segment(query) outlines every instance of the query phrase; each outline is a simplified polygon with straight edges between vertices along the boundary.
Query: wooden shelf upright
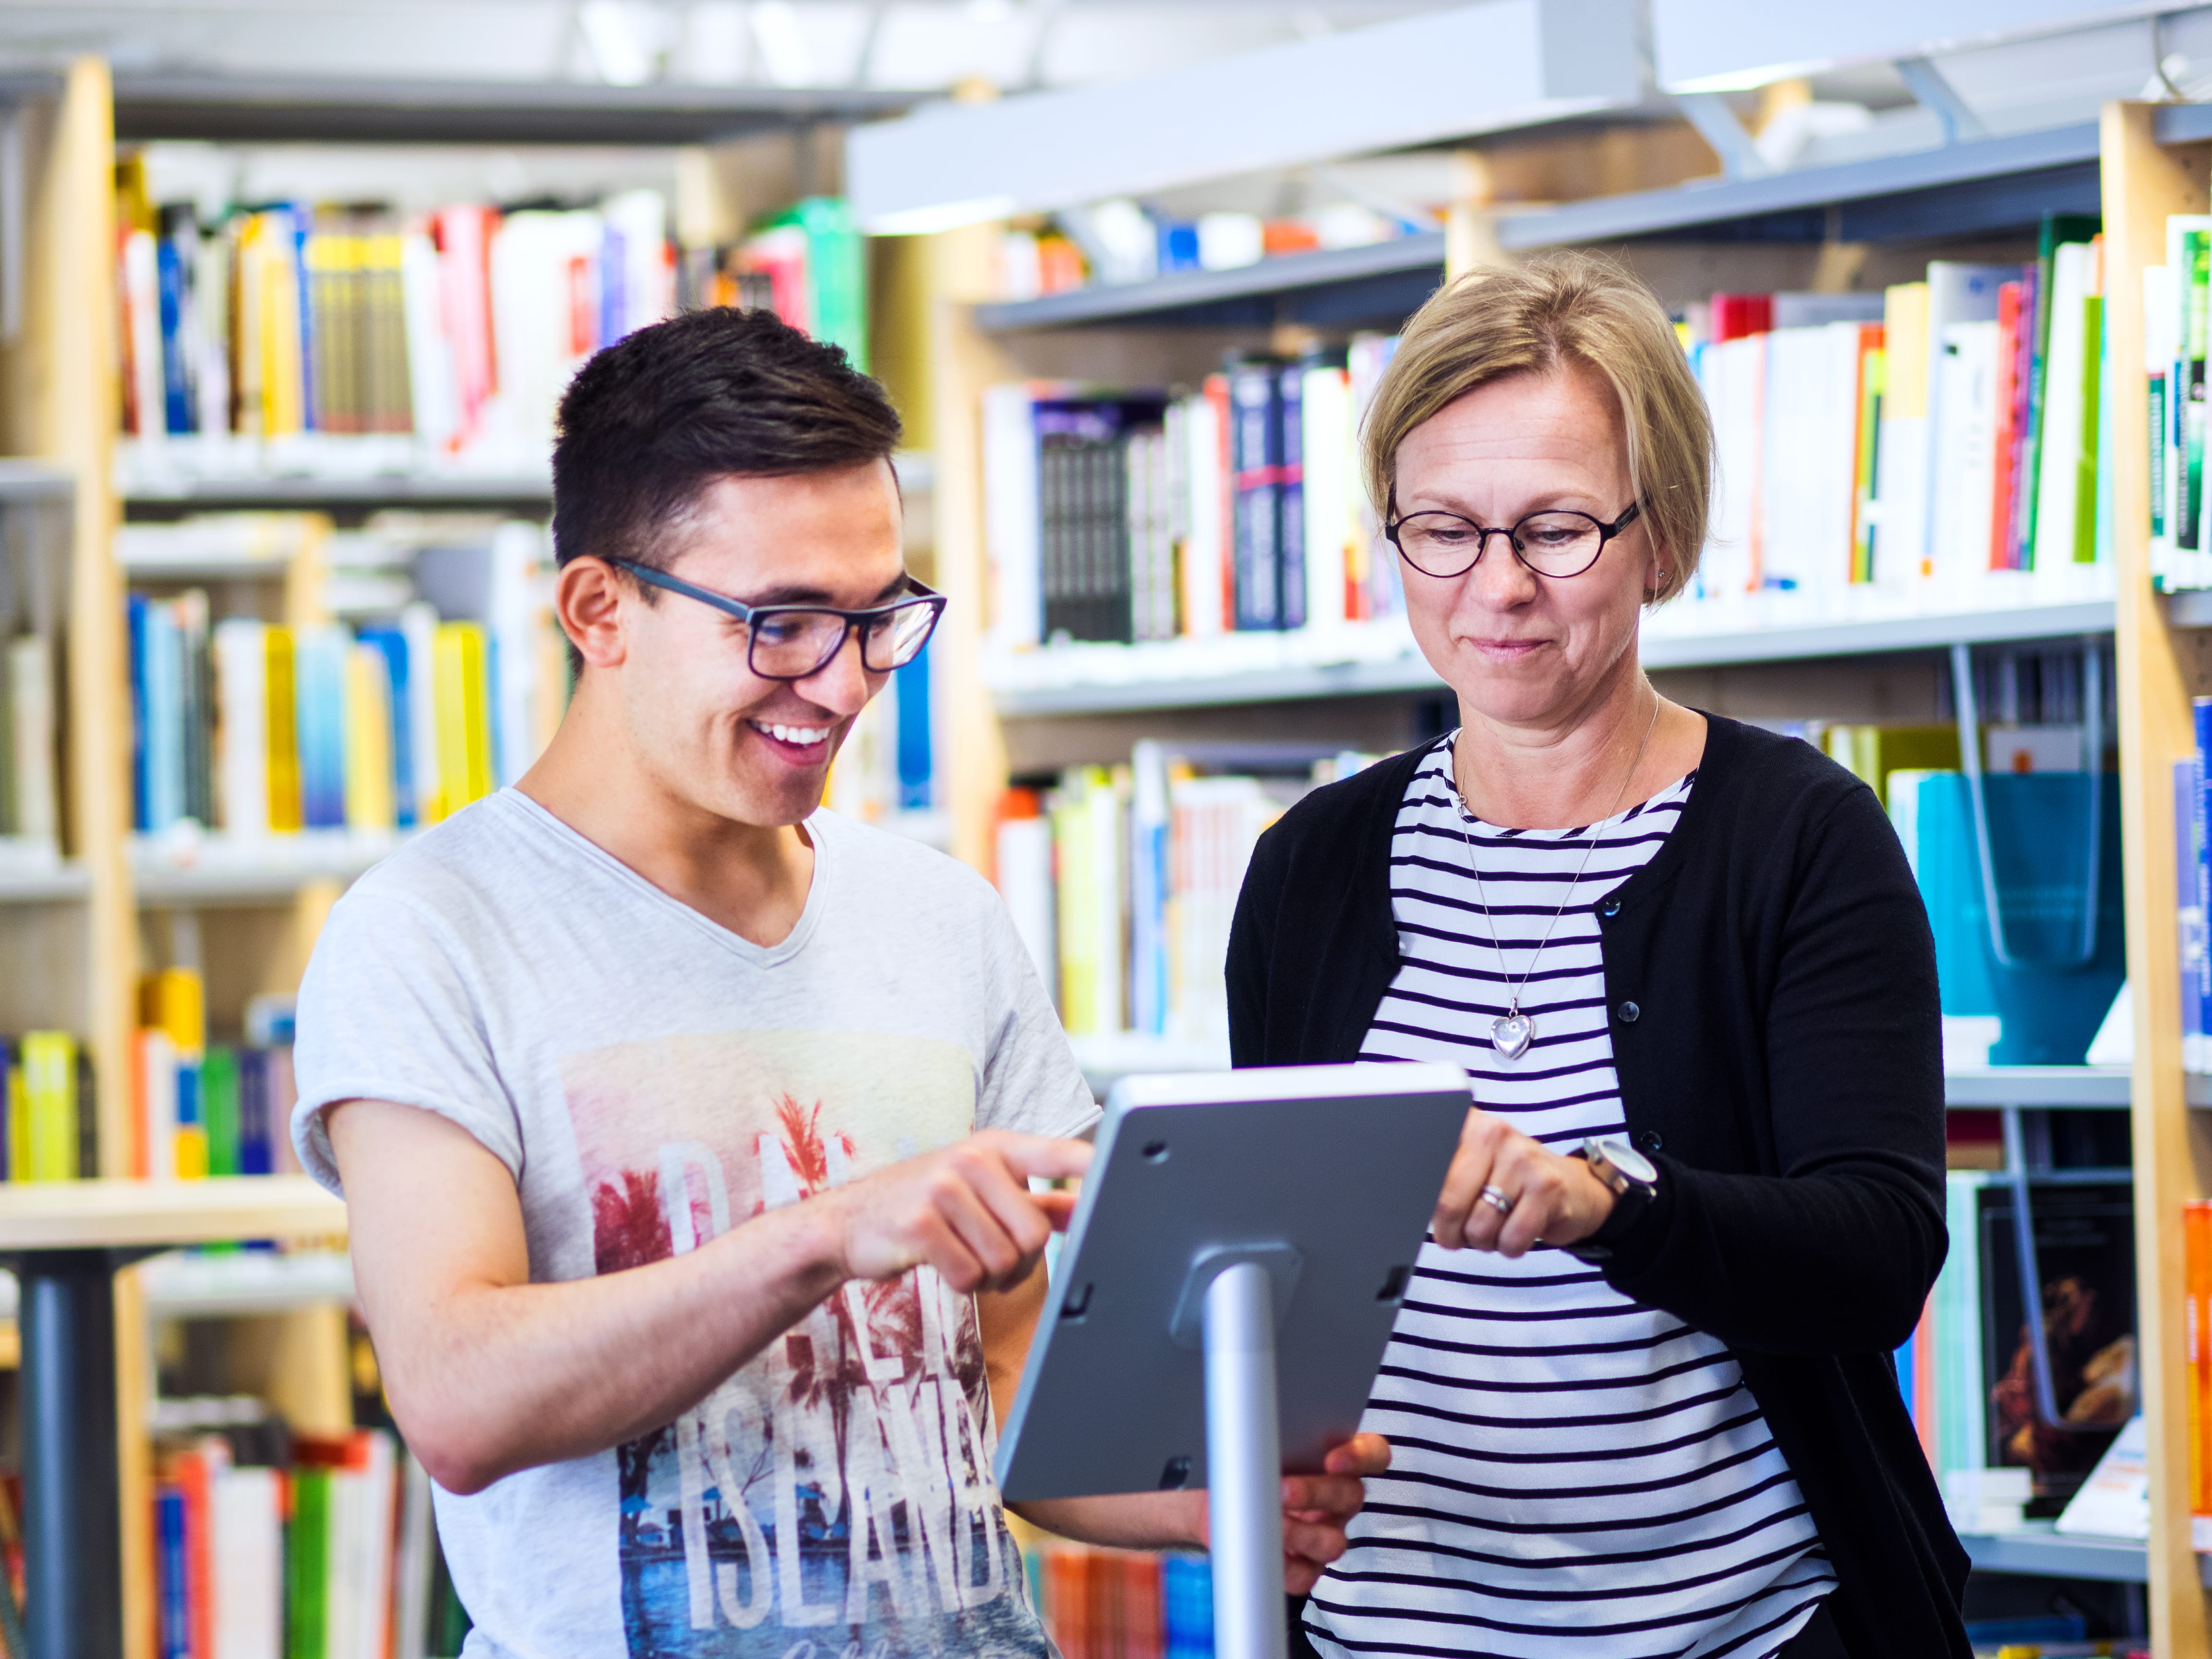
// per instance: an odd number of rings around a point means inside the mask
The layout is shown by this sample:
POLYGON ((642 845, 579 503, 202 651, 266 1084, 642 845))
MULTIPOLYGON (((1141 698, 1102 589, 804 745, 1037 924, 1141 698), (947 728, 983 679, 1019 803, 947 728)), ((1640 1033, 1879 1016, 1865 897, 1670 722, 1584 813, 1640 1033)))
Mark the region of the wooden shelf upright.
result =
MULTIPOLYGON (((2205 1659, 2212 1651, 2206 1596, 2191 1545, 2188 1370, 2185 1348, 2181 1206, 2207 1193, 2212 1152, 2203 1119, 2186 1103, 2180 1052, 2180 988, 2172 899, 2174 851, 2172 766, 2194 754, 2191 696, 2212 689, 2205 635, 2173 626, 2166 601, 2152 592, 2148 564, 2148 453, 2139 369, 2121 374, 2112 453, 2112 522, 2118 581, 2115 622, 2128 960, 2135 1024, 2131 1128, 2135 1173, 2139 1358, 2151 1473, 2152 1534, 2148 1561, 2152 1650, 2166 1659, 2205 1659)), ((2103 111, 2101 143, 2107 349, 2112 365, 2140 365, 2144 361, 2143 269, 2165 262, 2166 216, 2204 213, 2212 184, 2212 143, 2160 143, 2157 106, 2122 102, 2103 111)))

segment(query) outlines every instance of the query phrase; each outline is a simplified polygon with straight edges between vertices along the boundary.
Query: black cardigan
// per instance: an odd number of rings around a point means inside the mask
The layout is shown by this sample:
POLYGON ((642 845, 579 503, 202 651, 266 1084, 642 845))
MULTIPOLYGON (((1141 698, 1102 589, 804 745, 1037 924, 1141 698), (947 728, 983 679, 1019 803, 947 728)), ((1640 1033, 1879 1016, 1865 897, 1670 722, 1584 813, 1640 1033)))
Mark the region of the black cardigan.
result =
MULTIPOLYGON (((1596 906, 1622 1106, 1633 1139, 1661 1169, 1658 1199, 1635 1212, 1618 1212, 1593 1241, 1612 1252, 1600 1265, 1613 1287, 1726 1342, 1795 1476, 1839 1580, 1831 1604, 1848 1651, 1864 1659, 1969 1655, 1959 1606, 1967 1565, 1901 1399, 1891 1354, 1913 1329, 1945 1255, 1943 1085, 1934 945, 1923 904, 1897 839, 1872 791, 1808 744, 1710 715, 1704 757, 1677 826, 1656 856, 1596 906)), ((1352 1060, 1401 962, 1390 902, 1392 827, 1425 747, 1309 794, 1258 842, 1237 906, 1226 963, 1232 1054, 1237 1066, 1352 1060)))

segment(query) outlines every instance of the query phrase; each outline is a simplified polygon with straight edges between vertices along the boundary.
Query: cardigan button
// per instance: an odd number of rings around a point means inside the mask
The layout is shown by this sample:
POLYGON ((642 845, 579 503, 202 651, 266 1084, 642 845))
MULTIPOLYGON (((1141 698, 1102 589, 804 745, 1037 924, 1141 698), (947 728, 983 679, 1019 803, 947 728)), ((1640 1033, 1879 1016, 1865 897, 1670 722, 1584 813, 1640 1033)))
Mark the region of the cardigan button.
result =
POLYGON ((1637 1021, 1640 1016, 1640 1006, 1634 1000, 1625 1000, 1618 1006, 1617 1016, 1622 1023, 1632 1024, 1637 1021))
POLYGON ((1656 1130, 1646 1130, 1639 1133, 1636 1138, 1637 1144, 1646 1152, 1654 1152, 1660 1151, 1663 1146, 1663 1136, 1656 1130))
POLYGON ((1609 919, 1617 916, 1621 908, 1620 901, 1615 897, 1608 896, 1599 902, 1596 908, 1600 918, 1609 919))

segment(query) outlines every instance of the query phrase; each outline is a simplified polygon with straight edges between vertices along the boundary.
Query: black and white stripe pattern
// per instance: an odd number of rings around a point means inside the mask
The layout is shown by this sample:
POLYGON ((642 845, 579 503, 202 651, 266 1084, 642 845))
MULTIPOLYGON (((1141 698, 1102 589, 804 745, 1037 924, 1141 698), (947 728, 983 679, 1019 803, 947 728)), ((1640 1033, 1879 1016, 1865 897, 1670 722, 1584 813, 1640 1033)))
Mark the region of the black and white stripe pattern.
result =
MULTIPOLYGON (((1519 1260, 1426 1245, 1405 1300, 1364 1422, 1395 1447, 1390 1474, 1372 1480, 1348 1551, 1316 1590, 1306 1620, 1323 1652, 1510 1659, 1765 1658, 1800 1630, 1834 1579, 1796 1485, 1725 1346, 1668 1314, 1635 1304, 1572 1256, 1540 1248, 1519 1260)), ((1452 1060, 1471 1073, 1477 1103, 1561 1152, 1626 1127, 1613 1060, 1595 902, 1653 857, 1680 817, 1695 773, 1607 823, 1577 884, 1590 830, 1502 830, 1467 816, 1452 782, 1448 742, 1417 770, 1398 817, 1393 846, 1393 907, 1404 962, 1370 1026, 1362 1059, 1452 1060), (1517 1062, 1492 1048, 1489 1029, 1526 969, 1520 1007, 1534 1020, 1533 1043, 1517 1062), (1505 948, 1503 975, 1481 898, 1505 948)))

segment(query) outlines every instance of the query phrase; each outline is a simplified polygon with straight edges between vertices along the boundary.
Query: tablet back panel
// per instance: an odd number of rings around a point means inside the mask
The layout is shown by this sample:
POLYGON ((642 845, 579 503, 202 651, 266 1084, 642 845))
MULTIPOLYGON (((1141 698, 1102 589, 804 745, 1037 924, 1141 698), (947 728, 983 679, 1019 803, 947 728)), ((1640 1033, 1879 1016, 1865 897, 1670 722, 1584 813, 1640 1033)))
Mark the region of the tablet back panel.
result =
POLYGON ((999 1486, 1010 1502, 1206 1484, 1204 1353, 1192 1318, 1180 1341, 1170 1328, 1198 1258, 1208 1252, 1267 1245, 1277 1276, 1279 1412, 1285 1470, 1310 1471, 1356 1428, 1471 1101, 1464 1073, 1448 1065, 1364 1064, 1124 1079, 1112 1089, 1087 1177, 996 1458, 999 1486))

